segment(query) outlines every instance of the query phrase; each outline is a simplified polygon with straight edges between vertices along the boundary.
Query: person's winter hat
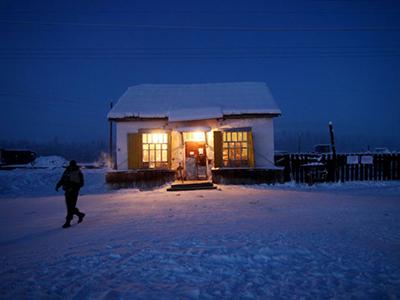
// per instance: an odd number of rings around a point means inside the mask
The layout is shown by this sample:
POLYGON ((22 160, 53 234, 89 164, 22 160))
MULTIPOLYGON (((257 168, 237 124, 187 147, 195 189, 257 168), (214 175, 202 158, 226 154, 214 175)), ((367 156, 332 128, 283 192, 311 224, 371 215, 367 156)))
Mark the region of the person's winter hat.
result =
POLYGON ((72 167, 77 167, 77 162, 75 160, 71 160, 69 163, 69 166, 72 167))

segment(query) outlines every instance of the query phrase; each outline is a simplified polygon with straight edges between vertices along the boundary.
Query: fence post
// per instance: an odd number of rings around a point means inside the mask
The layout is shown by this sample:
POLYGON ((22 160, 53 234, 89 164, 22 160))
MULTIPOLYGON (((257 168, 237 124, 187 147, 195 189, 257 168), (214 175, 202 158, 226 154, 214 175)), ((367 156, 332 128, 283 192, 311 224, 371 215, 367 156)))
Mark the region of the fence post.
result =
POLYGON ((396 171, 395 176, 396 179, 400 179, 400 155, 398 152, 396 155, 396 160, 395 160, 396 162, 395 167, 396 171))
POLYGON ((340 176, 341 182, 345 182, 345 165, 346 161, 345 160, 346 156, 345 155, 341 155, 340 158, 340 168, 341 172, 340 176))
POLYGON ((377 157, 377 176, 378 180, 382 180, 383 179, 382 172, 382 156, 378 154, 377 157))

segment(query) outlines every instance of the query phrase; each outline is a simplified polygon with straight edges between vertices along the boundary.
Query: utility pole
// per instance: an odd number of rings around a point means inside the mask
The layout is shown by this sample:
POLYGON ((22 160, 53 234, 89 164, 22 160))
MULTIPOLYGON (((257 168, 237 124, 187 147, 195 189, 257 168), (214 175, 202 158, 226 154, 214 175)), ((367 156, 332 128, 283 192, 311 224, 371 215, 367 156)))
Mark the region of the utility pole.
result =
POLYGON ((337 164, 336 153, 336 148, 335 144, 334 135, 333 125, 331 121, 329 123, 330 138, 332 153, 332 164, 333 174, 332 178, 335 183, 336 181, 336 168, 337 164))
MULTIPOLYGON (((109 167, 112 168, 113 166, 113 145, 112 128, 112 120, 109 120, 109 167)), ((113 107, 113 104, 111 99, 110 104, 110 111, 113 107)))

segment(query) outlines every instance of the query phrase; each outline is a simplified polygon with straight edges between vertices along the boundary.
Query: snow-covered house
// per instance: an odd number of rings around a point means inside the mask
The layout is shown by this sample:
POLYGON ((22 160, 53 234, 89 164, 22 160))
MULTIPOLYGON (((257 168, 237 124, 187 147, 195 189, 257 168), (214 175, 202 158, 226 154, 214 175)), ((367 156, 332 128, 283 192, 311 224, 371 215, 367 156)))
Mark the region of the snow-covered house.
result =
POLYGON ((266 84, 261 82, 241 82, 236 83, 184 84, 143 84, 130 87, 122 96, 108 114, 108 119, 116 123, 116 165, 118 171, 128 171, 132 174, 136 172, 155 171, 168 170, 178 177, 182 176, 185 180, 208 179, 220 180, 224 170, 231 173, 236 170, 274 170, 274 141, 273 118, 282 114, 266 84))

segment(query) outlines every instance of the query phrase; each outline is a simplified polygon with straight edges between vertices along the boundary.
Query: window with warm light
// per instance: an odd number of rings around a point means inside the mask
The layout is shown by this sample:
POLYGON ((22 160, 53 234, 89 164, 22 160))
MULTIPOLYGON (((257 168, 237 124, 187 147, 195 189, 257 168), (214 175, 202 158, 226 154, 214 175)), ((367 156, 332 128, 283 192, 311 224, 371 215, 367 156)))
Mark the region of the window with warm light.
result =
POLYGON ((223 165, 226 167, 249 167, 249 158, 248 135, 248 131, 228 131, 223 133, 223 165))
POLYGON ((142 133, 142 149, 143 153, 142 157, 143 167, 146 168, 168 168, 168 137, 167 133, 142 133))
POLYGON ((205 132, 198 132, 194 131, 196 132, 184 132, 184 140, 186 141, 201 142, 205 142, 205 132))

